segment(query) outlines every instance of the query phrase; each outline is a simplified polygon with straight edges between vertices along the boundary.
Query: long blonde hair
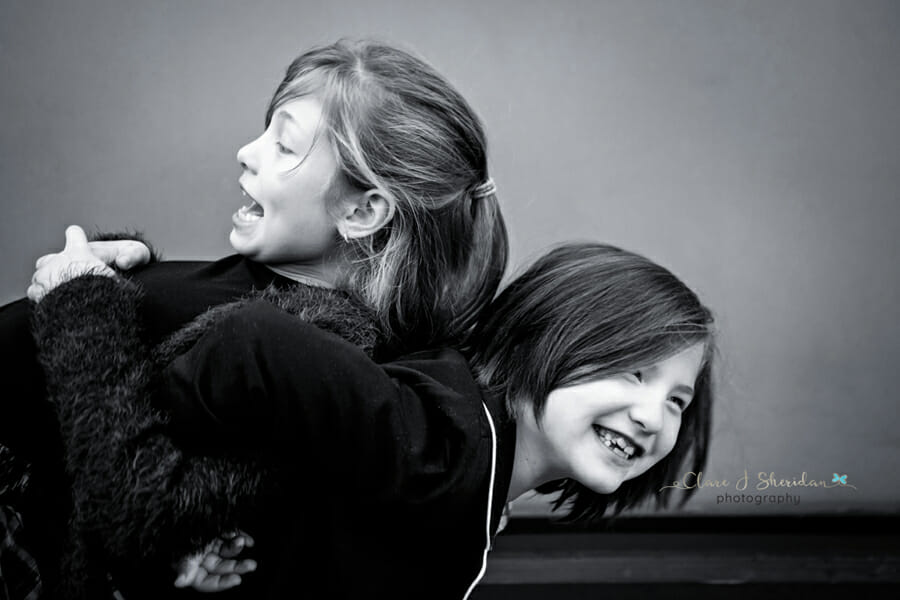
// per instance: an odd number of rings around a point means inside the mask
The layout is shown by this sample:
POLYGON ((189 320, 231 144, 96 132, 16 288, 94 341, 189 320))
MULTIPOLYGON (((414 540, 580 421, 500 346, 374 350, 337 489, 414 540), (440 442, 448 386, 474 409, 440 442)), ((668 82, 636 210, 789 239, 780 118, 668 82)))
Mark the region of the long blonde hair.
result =
POLYGON ((343 41, 309 50, 294 60, 273 97, 266 118, 267 127, 275 109, 286 101, 313 93, 323 103, 323 131, 334 147, 345 181, 360 189, 376 188, 393 200, 397 209, 390 223, 371 237, 352 242, 353 266, 341 286, 356 294, 375 311, 385 331, 400 351, 458 343, 471 331, 485 305, 493 298, 506 267, 509 241, 495 191, 485 194, 483 184, 488 178, 486 139, 480 120, 462 96, 434 68, 408 52, 377 41, 343 41))

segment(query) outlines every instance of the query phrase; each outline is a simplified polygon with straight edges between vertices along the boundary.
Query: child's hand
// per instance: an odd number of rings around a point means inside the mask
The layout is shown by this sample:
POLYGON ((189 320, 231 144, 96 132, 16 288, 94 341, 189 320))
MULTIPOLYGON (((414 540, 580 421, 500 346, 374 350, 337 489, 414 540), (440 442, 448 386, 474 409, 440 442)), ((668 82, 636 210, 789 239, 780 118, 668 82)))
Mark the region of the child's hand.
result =
POLYGON ((254 539, 244 532, 239 531, 234 533, 224 535, 207 545, 202 552, 183 558, 177 566, 178 576, 174 583, 175 587, 182 588, 189 587, 202 592, 216 592, 226 590, 241 584, 241 575, 255 570, 257 565, 253 559, 236 560, 237 556, 246 548, 253 547, 254 539))
POLYGON ((150 250, 144 243, 134 240, 112 240, 108 241, 95 241, 89 242, 89 247, 95 256, 109 266, 115 265, 118 269, 125 271, 148 263, 151 258, 150 250))
MULTIPOLYGON (((108 266, 115 265, 118 269, 126 271, 148 263, 151 259, 150 249, 142 242, 135 240, 111 240, 107 241, 96 241, 88 242, 89 247, 94 256, 108 266)), ((37 260, 35 269, 39 269, 60 253, 51 253, 42 256, 37 260)))
POLYGON ((81 275, 91 273, 99 275, 114 276, 115 272, 93 254, 83 230, 78 226, 73 225, 66 229, 66 246, 60 253, 45 255, 38 260, 31 284, 26 291, 27 297, 36 302, 40 301, 44 295, 62 283, 81 275))

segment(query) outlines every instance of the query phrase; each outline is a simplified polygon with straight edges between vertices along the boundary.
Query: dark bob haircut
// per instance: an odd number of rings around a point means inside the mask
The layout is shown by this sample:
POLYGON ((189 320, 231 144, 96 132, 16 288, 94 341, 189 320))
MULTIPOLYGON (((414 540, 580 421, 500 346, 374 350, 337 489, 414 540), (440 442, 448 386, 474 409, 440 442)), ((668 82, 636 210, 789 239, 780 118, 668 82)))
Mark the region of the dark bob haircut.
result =
MULTIPOLYGON (((613 494, 601 495, 570 479, 552 481, 537 488, 541 493, 559 493, 553 508, 568 507, 567 521, 595 521, 611 507, 616 514, 655 495, 658 507, 667 505, 669 490, 659 490, 680 477, 691 456, 691 471, 700 472, 707 458, 712 402, 712 359, 714 348, 713 316, 692 290, 668 270, 642 256, 609 245, 589 243, 561 245, 542 257, 504 289, 490 306, 469 348, 472 366, 481 384, 491 393, 502 395, 511 418, 530 407, 540 424, 548 394, 555 389, 652 365, 698 343, 705 344, 705 358, 695 385, 695 396, 683 415, 676 444, 668 456, 639 477, 625 482, 613 494)), ((682 503, 689 498, 691 490, 683 496, 682 503)))

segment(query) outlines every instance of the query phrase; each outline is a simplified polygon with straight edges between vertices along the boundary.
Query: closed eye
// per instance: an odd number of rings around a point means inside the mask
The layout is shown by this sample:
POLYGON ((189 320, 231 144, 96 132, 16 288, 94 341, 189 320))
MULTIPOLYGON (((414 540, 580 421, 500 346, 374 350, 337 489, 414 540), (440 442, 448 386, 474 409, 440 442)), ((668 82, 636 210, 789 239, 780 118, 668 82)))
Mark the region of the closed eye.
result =
POLYGON ((280 142, 276 142, 276 146, 277 146, 279 152, 283 154, 294 154, 294 152, 290 149, 285 146, 280 142))

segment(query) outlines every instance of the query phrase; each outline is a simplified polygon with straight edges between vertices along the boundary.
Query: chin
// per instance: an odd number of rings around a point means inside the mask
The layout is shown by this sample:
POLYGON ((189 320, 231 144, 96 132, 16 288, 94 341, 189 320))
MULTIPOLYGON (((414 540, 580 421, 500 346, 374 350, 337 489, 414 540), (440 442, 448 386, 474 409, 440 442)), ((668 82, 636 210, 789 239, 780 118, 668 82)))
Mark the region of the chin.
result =
POLYGON ((605 495, 610 494, 618 490, 624 482, 624 480, 619 480, 601 479, 599 480, 591 480, 593 481, 580 480, 580 482, 592 491, 598 494, 605 495))
POLYGON ((240 236, 234 226, 229 233, 229 242, 234 249, 239 251, 239 246, 241 245, 240 240, 240 236))
POLYGON ((229 243, 236 253, 250 259, 255 259, 255 253, 253 250, 252 246, 246 238, 233 229, 229 236, 229 243))

